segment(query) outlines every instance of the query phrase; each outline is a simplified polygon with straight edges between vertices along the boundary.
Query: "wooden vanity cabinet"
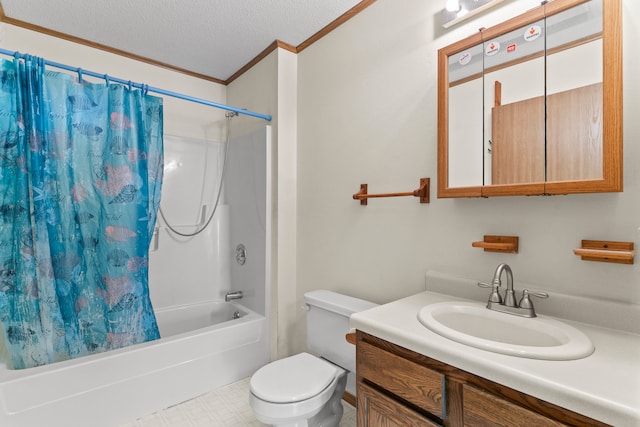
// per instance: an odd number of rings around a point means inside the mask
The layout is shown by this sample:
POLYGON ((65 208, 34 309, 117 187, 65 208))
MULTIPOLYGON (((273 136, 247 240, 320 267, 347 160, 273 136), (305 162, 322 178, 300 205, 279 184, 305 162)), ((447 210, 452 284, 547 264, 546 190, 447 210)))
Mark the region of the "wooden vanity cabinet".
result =
POLYGON ((545 427, 568 426, 593 427, 608 426, 597 421, 469 373, 357 330, 356 348, 357 360, 357 427, 391 427, 432 426, 460 427, 464 426, 545 427))

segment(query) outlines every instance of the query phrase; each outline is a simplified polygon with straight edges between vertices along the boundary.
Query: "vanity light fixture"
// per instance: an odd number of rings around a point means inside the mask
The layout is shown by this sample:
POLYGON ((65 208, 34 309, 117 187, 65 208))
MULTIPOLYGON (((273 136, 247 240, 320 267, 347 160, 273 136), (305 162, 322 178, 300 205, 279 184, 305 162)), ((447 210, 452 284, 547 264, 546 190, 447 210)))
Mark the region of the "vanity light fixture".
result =
POLYGON ((444 28, 448 28, 454 25, 472 17, 482 12, 503 2, 505 0, 447 0, 445 8, 442 12, 442 20, 444 28))

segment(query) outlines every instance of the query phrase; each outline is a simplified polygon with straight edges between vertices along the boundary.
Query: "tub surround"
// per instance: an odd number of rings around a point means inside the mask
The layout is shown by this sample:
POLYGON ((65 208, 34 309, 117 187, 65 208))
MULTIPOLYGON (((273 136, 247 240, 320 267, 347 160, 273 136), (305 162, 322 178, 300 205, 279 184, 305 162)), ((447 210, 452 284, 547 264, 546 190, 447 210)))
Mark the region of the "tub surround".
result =
MULTIPOLYGON (((473 348, 447 339, 429 330, 418 321, 417 314, 424 305, 440 302, 469 299, 428 291, 396 301, 351 316, 351 326, 361 331, 420 354, 591 418, 616 426, 640 426, 640 334, 636 331, 613 329, 607 321, 605 326, 568 320, 562 320, 584 332, 592 341, 596 349, 592 355, 578 360, 564 361, 535 360, 504 355, 473 348)), ((460 280, 457 286, 448 286, 447 280, 437 280, 437 275, 428 276, 427 288, 450 289, 452 293, 462 294, 466 288, 470 298, 484 293, 468 287, 470 280, 460 280)), ((592 314, 598 311, 599 302, 593 301, 588 311, 592 314)), ((541 302, 536 308, 542 315, 544 306, 541 302)))

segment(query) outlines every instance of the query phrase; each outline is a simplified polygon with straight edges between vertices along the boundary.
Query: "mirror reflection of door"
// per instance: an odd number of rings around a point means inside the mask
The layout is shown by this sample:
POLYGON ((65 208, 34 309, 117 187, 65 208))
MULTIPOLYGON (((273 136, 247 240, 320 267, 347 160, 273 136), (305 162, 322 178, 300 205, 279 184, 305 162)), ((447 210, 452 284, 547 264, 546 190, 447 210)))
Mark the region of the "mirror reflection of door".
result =
POLYGON ((592 0, 586 3, 547 18, 547 33, 546 37, 547 49, 547 95, 546 104, 547 114, 546 131, 547 137, 546 158, 546 181, 590 180, 603 178, 603 109, 602 72, 603 68, 602 37, 602 0, 592 0))
POLYGON ((485 43, 485 68, 484 73, 485 91, 485 127, 487 138, 487 152, 491 156, 485 156, 485 185, 515 184, 544 182, 545 176, 545 55, 544 19, 507 33, 485 43))

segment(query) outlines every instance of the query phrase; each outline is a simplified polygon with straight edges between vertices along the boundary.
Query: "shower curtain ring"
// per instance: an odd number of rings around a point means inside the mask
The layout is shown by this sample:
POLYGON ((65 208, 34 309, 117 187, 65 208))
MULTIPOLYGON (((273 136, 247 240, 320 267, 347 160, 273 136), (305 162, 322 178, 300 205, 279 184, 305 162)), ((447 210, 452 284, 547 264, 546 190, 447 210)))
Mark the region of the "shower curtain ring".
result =
POLYGON ((104 77, 103 77, 105 81, 107 87, 109 87, 110 83, 110 79, 108 75, 106 74, 104 74, 104 77))
POLYGON ((79 83, 83 83, 83 79, 82 70, 81 68, 77 68, 78 77, 78 81, 79 83))
POLYGON ((132 82, 130 79, 128 82, 128 87, 131 92, 132 89, 132 82))
POLYGON ((38 72, 40 77, 42 77, 43 76, 45 71, 46 62, 43 57, 39 57, 37 58, 38 68, 38 72))

